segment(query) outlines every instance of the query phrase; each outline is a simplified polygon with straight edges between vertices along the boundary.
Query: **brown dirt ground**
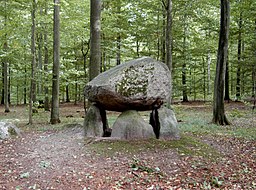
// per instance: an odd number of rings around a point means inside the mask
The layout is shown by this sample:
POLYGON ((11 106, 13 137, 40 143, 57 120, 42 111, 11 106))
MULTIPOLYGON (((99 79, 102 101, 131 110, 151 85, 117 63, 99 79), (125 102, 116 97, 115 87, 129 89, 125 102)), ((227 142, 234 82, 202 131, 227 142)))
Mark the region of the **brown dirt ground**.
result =
MULTIPOLYGON (((100 153, 92 148, 95 144, 102 142, 90 142, 83 139, 83 129, 78 125, 75 127, 67 127, 62 130, 25 130, 21 137, 13 138, 9 140, 0 142, 0 190, 23 189, 39 189, 43 190, 50 189, 67 190, 112 189, 219 189, 256 189, 256 142, 252 141, 228 137, 216 136, 197 136, 201 141, 206 143, 213 147, 223 155, 216 161, 209 160, 201 156, 194 156, 180 154, 174 149, 144 148, 140 151, 132 153, 127 153, 123 151, 112 152, 110 156, 107 152, 111 152, 111 147, 106 148, 105 152, 100 153)), ((82 117, 84 113, 81 105, 75 106, 72 104, 63 104, 61 107, 63 117, 82 117)), ((193 103, 193 105, 184 105, 196 110, 199 107, 205 107, 200 103, 193 103)), ((146 146, 148 142, 141 141, 134 144, 139 143, 146 146)))

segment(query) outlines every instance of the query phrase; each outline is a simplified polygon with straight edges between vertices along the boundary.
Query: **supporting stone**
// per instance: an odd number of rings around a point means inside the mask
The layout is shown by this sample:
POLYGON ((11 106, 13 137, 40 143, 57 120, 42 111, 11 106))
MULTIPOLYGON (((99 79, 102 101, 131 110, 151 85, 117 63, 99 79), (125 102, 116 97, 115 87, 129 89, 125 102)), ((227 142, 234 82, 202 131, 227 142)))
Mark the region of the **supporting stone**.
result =
POLYGON ((119 115, 113 126, 112 131, 111 137, 128 140, 154 138, 154 133, 151 126, 146 122, 144 120, 139 114, 137 111, 133 110, 128 110, 119 115))

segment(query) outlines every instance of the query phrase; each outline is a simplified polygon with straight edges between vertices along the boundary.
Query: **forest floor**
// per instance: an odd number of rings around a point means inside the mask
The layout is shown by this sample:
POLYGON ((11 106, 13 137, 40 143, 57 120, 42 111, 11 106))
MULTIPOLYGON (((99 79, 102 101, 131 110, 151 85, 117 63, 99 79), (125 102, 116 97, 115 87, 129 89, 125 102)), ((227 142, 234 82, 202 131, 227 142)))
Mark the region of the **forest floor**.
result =
MULTIPOLYGON (((256 113, 249 104, 233 102, 226 104, 226 111, 228 119, 233 123, 229 126, 217 126, 210 123, 212 110, 210 103, 198 102, 191 102, 187 103, 176 103, 172 106, 176 114, 181 132, 181 139, 172 141, 157 140, 155 139, 135 141, 122 141, 104 140, 94 141, 90 139, 84 139, 82 126, 84 113, 82 104, 76 106, 70 103, 61 104, 60 113, 62 122, 56 126, 48 124, 50 113, 42 110, 33 116, 34 125, 27 126, 27 106, 12 106, 10 114, 3 113, 4 108, 0 106, 0 120, 11 121, 23 130, 22 135, 5 141, 0 141, 0 190, 23 190, 32 189, 37 190, 56 189, 60 190, 129 189, 242 189, 256 189, 256 113)), ((117 113, 110 112, 108 115, 110 124, 114 122, 117 113)))

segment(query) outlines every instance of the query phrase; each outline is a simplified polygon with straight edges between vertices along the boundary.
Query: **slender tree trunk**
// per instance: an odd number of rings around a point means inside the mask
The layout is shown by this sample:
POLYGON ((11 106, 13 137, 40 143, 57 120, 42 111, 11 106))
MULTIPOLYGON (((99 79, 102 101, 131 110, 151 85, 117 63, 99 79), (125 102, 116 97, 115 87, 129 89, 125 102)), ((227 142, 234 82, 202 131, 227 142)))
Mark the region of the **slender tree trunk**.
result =
MULTIPOLYGON (((121 63, 121 32, 119 31, 117 35, 117 48, 116 61, 116 65, 120 65, 121 63)), ((121 25, 121 4, 120 0, 118 0, 117 7, 117 15, 118 13, 117 21, 118 25, 121 25)))
MULTIPOLYGON (((88 76, 86 69, 87 71, 87 57, 90 47, 90 38, 86 44, 87 44, 87 50, 85 51, 84 47, 84 43, 82 40, 82 47, 81 49, 83 57, 84 75, 86 81, 88 78, 87 74, 88 76)), ((86 112, 87 104, 85 96, 84 97, 84 108, 86 114, 86 112)))
POLYGON ((160 16, 160 11, 158 11, 157 18, 157 60, 160 60, 161 46, 160 48, 161 44, 160 46, 161 42, 161 34, 160 29, 161 31, 160 16))
POLYGON ((87 70, 86 72, 87 68, 87 56, 89 52, 90 48, 90 40, 87 41, 89 42, 86 42, 82 41, 82 46, 81 50, 83 57, 84 74, 85 79, 87 79, 88 75, 87 77, 87 70), (87 45, 87 49, 85 50, 84 46, 85 44, 87 45))
POLYGON ((228 102, 230 101, 229 90, 229 61, 227 57, 226 67, 225 78, 225 91, 224 100, 228 102))
POLYGON ((70 102, 69 93, 69 85, 67 83, 66 88, 66 101, 67 103, 70 102))
MULTIPOLYGON (((167 0, 167 5, 166 9, 167 13, 166 33, 166 41, 165 39, 166 45, 166 63, 170 71, 170 77, 171 75, 170 82, 170 89, 172 92, 172 0, 167 0)), ((167 101, 168 107, 170 106, 172 97, 171 94, 169 98, 167 101)))
POLYGON ((97 76, 100 72, 101 60, 101 49, 100 45, 101 39, 100 40, 101 22, 101 0, 91 0, 90 3, 91 7, 90 14, 90 40, 90 51, 91 49, 90 55, 90 59, 89 76, 89 80, 91 80, 97 76))
MULTIPOLYGON (((44 71, 45 75, 44 80, 45 80, 44 89, 44 110, 46 111, 50 111, 49 102, 49 89, 48 82, 49 84, 48 77, 48 71, 49 73, 48 68, 49 61, 48 48, 48 37, 47 24, 45 24, 44 29, 44 71)), ((45 15, 47 15, 47 4, 46 2, 45 9, 45 15)))
POLYGON ((4 97, 4 67, 5 65, 3 61, 2 63, 2 87, 1 96, 2 94, 1 99, 1 105, 4 105, 5 104, 4 97))
MULTIPOLYGON (((256 100, 256 41, 255 39, 254 48, 254 53, 255 55, 253 64, 252 69, 252 96, 254 99, 254 103, 256 100)), ((256 19, 255 21, 255 31, 254 36, 256 40, 256 19)))
POLYGON ((120 65, 121 61, 121 35, 119 32, 117 39, 117 55, 116 62, 117 60, 116 64, 119 65, 120 65))
POLYGON ((33 105, 34 97, 33 99, 35 92, 35 75, 36 57, 35 53, 36 55, 35 39, 35 35, 36 25, 35 20, 36 4, 36 0, 33 0, 32 6, 31 19, 32 17, 31 38, 31 53, 32 57, 31 66, 31 83, 30 96, 29 113, 29 124, 31 124, 33 123, 32 118, 32 113, 33 105))
POLYGON ((241 98, 241 59, 242 43, 242 13, 240 13, 239 24, 238 22, 239 27, 238 34, 238 53, 237 51, 238 59, 237 72, 236 89, 236 99, 238 102, 241 98))
MULTIPOLYGON (((5 106, 5 111, 6 113, 10 112, 9 105, 8 97, 9 93, 9 88, 8 71, 8 67, 9 69, 8 62, 7 53, 8 49, 7 38, 7 33, 5 33, 5 41, 3 47, 4 50, 6 54, 4 59, 3 66, 3 82, 4 86, 3 95, 3 102, 5 106)), ((5 1, 5 12, 4 25, 6 31, 7 29, 6 30, 7 25, 7 1, 5 1)))
MULTIPOLYGON (((43 55, 42 51, 43 47, 43 34, 41 29, 38 35, 38 63, 38 81, 37 85, 38 89, 38 93, 41 97, 42 93, 42 77, 43 61, 43 55)), ((43 14, 43 10, 44 9, 40 8, 40 16, 44 15, 43 14)), ((42 28, 43 25, 42 20, 40 24, 42 28)))
MULTIPOLYGON (((5 58, 4 65, 4 99, 5 109, 5 113, 6 113, 10 112, 9 105, 9 87, 8 72, 8 63, 7 58, 5 58)), ((7 44, 5 41, 4 48, 6 51, 7 49, 7 44)))
POLYGON ((54 32, 53 37, 54 35, 53 44, 53 69, 52 88, 52 95, 51 112, 51 116, 50 123, 52 124, 56 124, 61 122, 59 118, 59 79, 60 59, 60 19, 59 15, 60 9, 60 0, 54 0, 54 32))
POLYGON ((211 94, 211 67, 210 69, 211 63, 211 57, 210 52, 208 52, 207 59, 207 68, 208 82, 208 95, 211 94))
POLYGON ((205 62, 204 57, 202 57, 203 67, 203 88, 204 102, 206 101, 206 90, 207 92, 206 87, 206 73, 205 62))
POLYGON ((184 21, 183 20, 184 24, 183 39, 183 56, 182 73, 182 86, 183 90, 182 88, 183 96, 183 102, 188 102, 187 89, 187 77, 186 72, 187 68, 186 64, 187 58, 187 39, 186 41, 187 35, 187 22, 186 24, 187 20, 187 12, 186 14, 187 8, 185 8, 184 21))
POLYGON ((24 105, 28 104, 27 103, 27 73, 26 64, 25 66, 25 75, 24 88, 23 87, 24 93, 24 105))
POLYGON ((171 73, 172 71, 172 0, 168 0, 167 3, 168 3, 167 6, 167 14, 166 37, 166 63, 171 73))
MULTIPOLYGON (((162 52, 162 57, 161 59, 163 63, 166 63, 166 27, 167 29, 166 22, 166 17, 167 5, 165 4, 165 0, 162 0, 163 6, 162 6, 163 11, 162 18, 163 16, 162 31, 163 29, 162 34, 162 47, 161 54, 162 52)), ((170 0, 166 0, 168 1, 170 0)))
POLYGON ((140 56, 140 45, 138 37, 136 37, 136 52, 138 59, 140 56))
POLYGON ((221 125, 227 125, 230 123, 229 122, 226 117, 224 109, 224 92, 225 72, 227 60, 228 48, 229 22, 230 18, 230 13, 229 0, 221 0, 221 12, 220 25, 219 40, 218 51, 216 69, 216 73, 214 87, 213 111, 213 123, 221 125))
MULTIPOLYGON (((78 84, 76 81, 75 86, 75 96, 74 105, 77 105, 78 99, 78 84)), ((77 79, 76 78, 76 80, 77 80, 77 79)))

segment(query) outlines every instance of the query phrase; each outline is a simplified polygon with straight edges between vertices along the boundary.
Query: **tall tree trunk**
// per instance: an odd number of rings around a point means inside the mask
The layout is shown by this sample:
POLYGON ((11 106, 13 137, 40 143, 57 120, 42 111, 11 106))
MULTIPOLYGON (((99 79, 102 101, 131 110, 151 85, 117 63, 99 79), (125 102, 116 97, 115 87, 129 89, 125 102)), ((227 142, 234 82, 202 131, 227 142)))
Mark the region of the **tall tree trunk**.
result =
POLYGON ((203 67, 203 91, 204 101, 206 101, 206 90, 207 92, 206 87, 206 73, 205 62, 204 57, 202 57, 203 67))
MULTIPOLYGON (((5 111, 6 113, 10 112, 9 105, 9 87, 8 72, 8 61, 6 56, 4 63, 4 97, 5 111)), ((5 51, 7 51, 7 41, 6 43, 5 41, 4 46, 5 51)))
POLYGON ((224 109, 224 92, 225 72, 227 59, 228 49, 228 42, 230 14, 229 0, 221 0, 221 9, 220 28, 219 37, 218 54, 217 58, 216 71, 214 87, 213 111, 213 123, 221 125, 226 125, 230 124, 226 117, 224 109))
MULTIPOLYGON (((170 71, 170 77, 171 75, 170 83, 170 87, 172 91, 172 0, 167 0, 167 4, 166 9, 167 15, 166 32, 166 41, 165 39, 166 45, 166 63, 170 71)), ((168 105, 169 106, 170 106, 172 97, 171 94, 167 103, 168 105)))
POLYGON ((226 68, 225 77, 225 91, 224 100, 229 102, 230 101, 229 90, 229 61, 227 56, 226 68))
MULTIPOLYGON (((254 46, 254 51, 255 57, 254 55, 254 60, 252 68, 252 97, 254 98, 254 102, 256 101, 256 39, 255 42, 253 48, 254 46)), ((254 34, 255 40, 256 38, 256 19, 255 22, 255 32, 254 34)))
POLYGON ((140 56, 140 46, 139 39, 140 38, 136 37, 136 52, 138 59, 140 56))
MULTIPOLYGON (((116 65, 122 64, 121 63, 121 31, 118 31, 117 38, 117 48, 116 61, 116 65)), ((118 0, 117 3, 117 22, 120 27, 122 21, 121 18, 121 4, 120 0, 118 0)))
POLYGON ((167 15, 166 32, 166 63, 171 73, 172 71, 172 0, 167 0, 167 15))
MULTIPOLYGON (((7 38, 7 31, 5 34, 4 40, 5 40, 3 47, 4 53, 5 51, 5 56, 3 64, 3 82, 4 86, 3 91, 3 95, 2 99, 5 106, 5 111, 6 113, 10 112, 9 105, 8 97, 9 93, 9 88, 8 71, 8 62, 7 53, 8 49, 7 38)), ((7 1, 5 1, 5 13, 4 24, 5 30, 7 30, 7 1)))
POLYGON ((60 59, 60 19, 59 15, 60 9, 60 0, 54 0, 54 32, 53 37, 54 35, 53 44, 53 69, 52 88, 52 95, 51 114, 51 118, 50 120, 51 124, 56 124, 61 122, 59 118, 59 79, 60 59))
POLYGON ((2 83, 1 96, 2 94, 1 99, 1 105, 4 105, 5 104, 4 99, 4 67, 5 65, 3 61, 2 63, 2 83))
MULTIPOLYGON (((166 22, 166 16, 167 6, 165 2, 166 0, 162 0, 162 5, 163 3, 162 8, 163 9, 162 16, 162 22, 163 20, 162 27, 162 47, 161 52, 162 54, 161 59, 163 63, 166 63, 166 27, 167 29, 166 22)), ((168 1, 170 0, 167 0, 168 1)))
MULTIPOLYGON (((88 42, 83 42, 82 40, 82 47, 81 49, 83 57, 84 74, 85 80, 89 79, 88 78, 87 74, 88 76, 86 69, 87 71, 87 56, 90 49, 90 40, 89 38, 88 42), (84 45, 85 43, 87 46, 87 48, 85 52, 84 45)), ((84 97, 84 108, 86 114, 86 110, 87 104, 85 96, 84 97)))
POLYGON ((116 65, 120 65, 121 61, 121 35, 119 32, 117 39, 117 52, 116 65))
POLYGON ((32 20, 31 33, 31 53, 32 57, 31 66, 31 84, 30 93, 29 110, 29 124, 31 124, 33 123, 32 118, 32 112, 34 100, 35 88, 35 75, 36 57, 35 53, 36 55, 35 39, 35 35, 36 25, 35 20, 36 4, 36 0, 33 0, 32 5, 32 9, 31 16, 32 20))
POLYGON ((67 83, 66 88, 66 101, 67 103, 70 102, 69 93, 69 85, 67 83))
POLYGON ((208 52, 207 59, 207 68, 208 82, 208 95, 211 94, 211 57, 210 52, 208 52))
POLYGON ((186 70, 187 70, 186 65, 187 55, 186 50, 187 52, 186 45, 186 36, 187 30, 186 21, 187 17, 185 12, 184 19, 184 26, 183 43, 183 56, 182 73, 182 86, 183 90, 182 88, 183 96, 183 102, 188 102, 187 89, 186 70))
MULTIPOLYGON (((43 55, 42 51, 43 45, 43 36, 42 31, 41 29, 38 35, 38 63, 38 84, 37 82, 38 92, 37 92, 41 97, 42 93, 42 76, 43 60, 43 55)), ((44 15, 43 14, 43 10, 41 6, 40 11, 40 16, 44 15)), ((43 24, 41 21, 40 25, 43 26, 43 24)))
POLYGON ((23 91, 24 95, 23 100, 24 98, 24 105, 28 104, 27 103, 27 73, 26 64, 25 66, 25 71, 24 69, 25 75, 24 86, 23 90, 25 91, 23 91))
POLYGON ((87 79, 88 75, 87 77, 87 70, 86 72, 87 68, 87 56, 89 52, 90 48, 90 40, 89 38, 88 42, 86 42, 82 41, 82 46, 81 50, 83 57, 84 74, 85 79, 87 79), (85 50, 84 46, 85 44, 87 45, 87 49, 85 50))
POLYGON ((240 16, 238 26, 239 26, 238 33, 238 49, 237 54, 238 52, 237 57, 238 55, 237 59, 238 57, 237 73, 236 88, 236 100, 238 100, 238 102, 241 98, 241 59, 242 43, 242 13, 240 13, 240 16))
MULTIPOLYGON (((45 24, 44 29, 44 71, 45 75, 44 80, 45 80, 44 89, 44 110, 46 111, 50 111, 49 102, 49 88, 48 83, 49 83, 47 74, 48 74, 49 55, 48 54, 48 37, 47 24, 45 24)), ((45 5, 45 15, 47 15, 47 2, 45 5)))
POLYGON ((90 3, 91 8, 90 13, 90 40, 90 51, 91 49, 90 55, 90 59, 89 76, 89 80, 91 80, 97 76, 100 72, 101 60, 101 49, 100 45, 101 39, 100 40, 101 22, 101 0, 91 0, 90 3))

